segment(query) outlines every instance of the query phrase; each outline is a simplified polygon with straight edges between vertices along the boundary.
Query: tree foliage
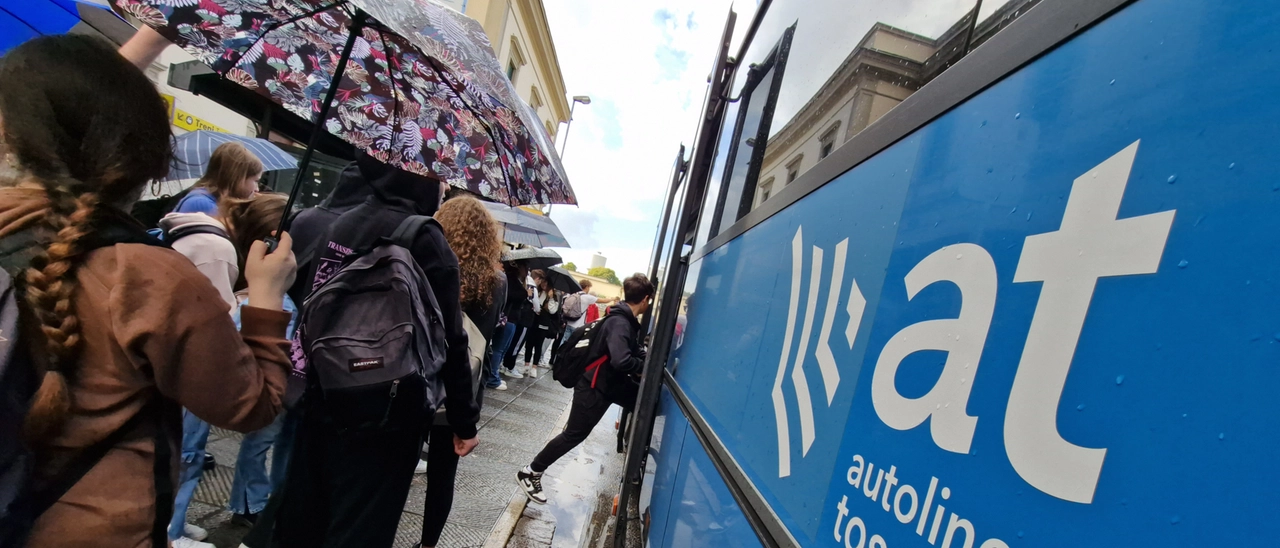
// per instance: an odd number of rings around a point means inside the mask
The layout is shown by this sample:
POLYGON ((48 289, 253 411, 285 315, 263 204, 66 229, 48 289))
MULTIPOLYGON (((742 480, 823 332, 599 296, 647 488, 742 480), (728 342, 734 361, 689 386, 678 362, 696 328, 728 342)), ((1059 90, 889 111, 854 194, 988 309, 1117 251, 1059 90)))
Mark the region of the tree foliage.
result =
POLYGON ((615 271, 610 268, 604 267, 594 267, 589 270, 587 275, 603 279, 614 285, 622 285, 616 274, 615 271))
POLYGON ((564 268, 569 271, 576 272, 577 272, 575 263, 571 262, 568 262, 563 265, 564 268))

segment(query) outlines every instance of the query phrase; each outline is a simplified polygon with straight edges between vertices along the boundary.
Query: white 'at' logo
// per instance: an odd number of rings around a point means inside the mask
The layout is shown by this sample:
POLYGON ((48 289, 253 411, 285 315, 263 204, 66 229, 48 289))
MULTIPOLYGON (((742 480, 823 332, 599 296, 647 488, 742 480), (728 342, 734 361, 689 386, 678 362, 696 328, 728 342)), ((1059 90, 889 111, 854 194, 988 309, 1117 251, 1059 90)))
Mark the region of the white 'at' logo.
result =
MULTIPOLYGON (((798 227, 792 242, 792 280, 788 315, 782 351, 771 394, 777 428, 779 464, 779 477, 790 476, 790 430, 782 388, 789 360, 798 311, 803 263, 802 227, 798 227)), ((814 415, 807 379, 803 366, 812 332, 819 295, 824 251, 815 245, 812 250, 812 268, 804 321, 792 374, 799 409, 802 443, 802 456, 807 454, 815 439, 814 415)), ((827 300, 815 352, 826 396, 827 406, 831 404, 840 381, 840 375, 829 342, 844 276, 848 238, 836 245, 827 300)), ((857 283, 854 279, 850 288, 850 294, 846 308, 850 318, 845 331, 850 350, 854 344, 866 303, 857 283)))
MULTIPOLYGON (((1172 210, 1119 220, 1118 212, 1139 143, 1135 142, 1074 181, 1059 230, 1027 237, 1014 276, 1014 283, 1042 282, 1040 294, 1008 399, 1003 432, 1005 451, 1013 468, 1028 484, 1056 498, 1091 504, 1107 449, 1079 447, 1063 439, 1057 429, 1057 410, 1098 278, 1156 273, 1176 211, 1172 210)), ((957 453, 968 453, 979 417, 967 414, 967 405, 994 310, 998 284, 994 262, 987 251, 976 244, 964 243, 942 247, 919 262, 904 278, 908 300, 933 283, 948 281, 959 287, 962 303, 958 318, 923 321, 903 328, 886 343, 875 365, 871 387, 873 408, 884 424, 898 430, 910 430, 930 419, 931 436, 938 448, 957 453), (910 354, 928 350, 948 352, 947 358, 935 386, 919 398, 903 397, 893 383, 900 363, 910 354)), ((792 284, 793 315, 798 289, 792 284)), ((775 408, 779 391, 775 383, 775 408)))

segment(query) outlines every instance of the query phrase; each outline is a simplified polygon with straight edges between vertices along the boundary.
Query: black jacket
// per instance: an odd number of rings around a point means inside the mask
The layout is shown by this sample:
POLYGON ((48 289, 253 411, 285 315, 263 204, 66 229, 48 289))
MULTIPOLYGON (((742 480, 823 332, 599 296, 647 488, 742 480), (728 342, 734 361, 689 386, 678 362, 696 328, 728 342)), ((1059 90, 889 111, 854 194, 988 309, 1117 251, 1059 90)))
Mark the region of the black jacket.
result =
MULTIPOLYGON (((390 236, 404 219, 412 215, 433 215, 438 207, 440 195, 439 182, 390 167, 362 154, 357 159, 359 174, 372 190, 372 196, 335 219, 329 227, 323 248, 316 252, 316 264, 339 264, 348 253, 371 249, 382 238, 390 236)), ((462 439, 474 438, 479 417, 479 408, 473 394, 467 335, 463 326, 460 299, 460 279, 458 262, 438 225, 429 223, 416 238, 410 250, 429 281, 441 311, 448 345, 445 362, 440 372, 446 393, 446 413, 455 433, 462 439)), ((312 284, 321 281, 322 273, 317 271, 312 277, 312 284)), ((321 267, 324 276, 331 275, 331 269, 321 267)))
POLYGON ((609 308, 599 328, 595 342, 608 358, 604 365, 595 370, 585 372, 584 381, 590 380, 592 387, 602 392, 609 401, 628 409, 633 408, 638 391, 638 382, 632 375, 640 375, 646 358, 645 350, 638 339, 640 326, 631 308, 624 303, 619 303, 609 308))

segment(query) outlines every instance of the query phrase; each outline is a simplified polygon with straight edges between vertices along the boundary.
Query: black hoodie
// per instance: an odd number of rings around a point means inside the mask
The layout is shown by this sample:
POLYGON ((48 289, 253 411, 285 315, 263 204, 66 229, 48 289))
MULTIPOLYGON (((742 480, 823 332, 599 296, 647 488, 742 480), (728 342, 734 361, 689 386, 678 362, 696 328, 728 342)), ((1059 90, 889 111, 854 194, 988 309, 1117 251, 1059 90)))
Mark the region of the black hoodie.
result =
MULTIPOLYGON (((350 252, 370 249, 382 238, 390 236, 404 219, 412 215, 433 215, 440 204, 440 185, 437 181, 388 166, 362 154, 357 156, 358 174, 372 193, 365 201, 343 213, 329 225, 324 245, 314 253, 318 261, 342 261, 350 252)), ((447 346, 446 360, 440 372, 446 393, 446 411, 450 424, 459 438, 468 439, 475 437, 480 408, 474 398, 468 352, 468 338, 463 326, 460 302, 460 279, 458 262, 438 225, 429 223, 418 235, 410 251, 430 283, 441 311, 446 334, 447 346)), ((312 274, 312 284, 316 283, 318 275, 312 274)))
POLYGON ((314 272, 311 266, 314 251, 319 248, 320 241, 331 224, 342 214, 365 202, 367 198, 373 195, 372 187, 366 183, 356 162, 352 162, 344 168, 334 189, 330 194, 319 206, 306 209, 298 213, 291 222, 288 232, 293 239, 293 248, 298 260, 298 274, 293 286, 287 293, 300 307, 311 290, 314 272))
POLYGON ((599 328, 595 342, 598 346, 597 353, 609 356, 607 363, 592 371, 585 372, 584 376, 591 381, 591 387, 602 392, 609 401, 627 409, 633 408, 638 394, 638 382, 631 376, 641 374, 646 356, 645 351, 638 338, 639 323, 630 307, 623 302, 609 308, 599 328))

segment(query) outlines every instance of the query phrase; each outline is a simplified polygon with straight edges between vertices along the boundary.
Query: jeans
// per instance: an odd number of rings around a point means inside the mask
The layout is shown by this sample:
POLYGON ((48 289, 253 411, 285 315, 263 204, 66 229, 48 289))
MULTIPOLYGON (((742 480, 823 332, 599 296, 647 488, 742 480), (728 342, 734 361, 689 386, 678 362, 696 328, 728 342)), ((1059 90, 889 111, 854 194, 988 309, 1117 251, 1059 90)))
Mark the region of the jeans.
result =
POLYGON ((499 368, 506 354, 511 341, 515 334, 516 330, 515 324, 509 322, 500 329, 495 335, 491 357, 488 367, 485 372, 486 387, 491 388, 495 388, 500 385, 501 381, 499 377, 499 368))
POLYGON ((241 443, 230 493, 229 510, 239 514, 258 514, 266 506, 269 494, 283 486, 283 479, 291 444, 292 435, 281 435, 286 422, 290 422, 289 412, 282 412, 272 424, 262 429, 245 435, 241 443), (266 466, 266 454, 273 445, 275 446, 269 478, 266 466))
POLYGON ((210 425, 185 409, 183 409, 183 430, 179 478, 177 486, 173 515, 169 527, 169 538, 175 540, 182 537, 187 511, 202 474, 206 446, 210 430, 210 425))

